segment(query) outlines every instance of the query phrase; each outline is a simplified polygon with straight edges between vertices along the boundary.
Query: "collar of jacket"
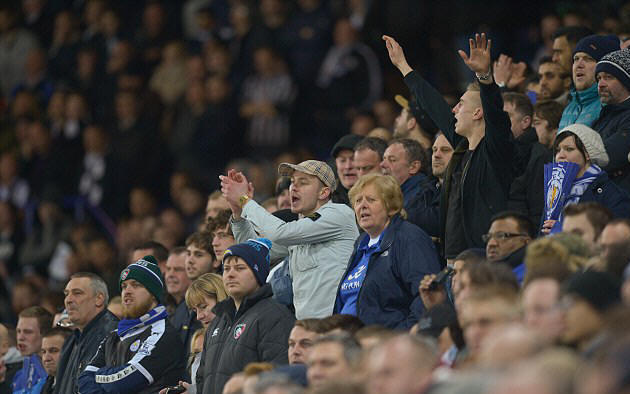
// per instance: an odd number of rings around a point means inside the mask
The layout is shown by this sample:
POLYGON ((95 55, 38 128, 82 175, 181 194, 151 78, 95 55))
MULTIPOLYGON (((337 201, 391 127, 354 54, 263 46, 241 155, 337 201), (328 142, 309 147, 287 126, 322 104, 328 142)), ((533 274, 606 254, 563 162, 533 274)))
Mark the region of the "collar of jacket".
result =
POLYGON ((621 112, 625 111, 630 110, 630 98, 627 99, 621 103, 617 104, 606 104, 602 103, 602 112, 600 116, 600 119, 604 113, 612 113, 621 112))
MULTIPOLYGON (((389 225, 384 229, 384 233, 379 243, 379 251, 382 252, 386 250, 390 247, 393 242, 396 227, 400 226, 403 220, 400 214, 395 214, 390 220, 389 225)), ((362 240, 369 236, 366 232, 363 237, 359 237, 358 243, 359 243, 355 249, 360 245, 362 240)))
POLYGON ((78 330, 79 329, 74 330, 74 335, 79 338, 86 336, 93 328, 101 325, 101 318, 103 318, 106 314, 111 313, 105 308, 104 310, 100 312, 86 325, 82 331, 78 330))
POLYGON ((515 268, 524 262, 524 259, 527 245, 524 245, 524 246, 518 249, 510 254, 499 262, 507 264, 510 268, 510 269, 514 269, 515 268))
POLYGON ((520 144, 527 145, 532 144, 538 142, 538 137, 536 133, 535 128, 531 127, 528 127, 523 133, 513 140, 518 144, 520 144))
POLYGON ((238 311, 237 310, 233 299, 229 297, 225 300, 216 304, 212 311, 216 316, 225 315, 232 317, 236 320, 257 303, 263 299, 272 297, 273 293, 270 283, 267 283, 248 296, 244 298, 238 311))
POLYGON ((576 100, 578 103, 582 103, 586 101, 599 100, 598 88, 598 84, 596 82, 588 88, 582 91, 577 91, 573 86, 570 91, 570 95, 572 100, 576 100))
POLYGON ((423 182, 425 181, 426 177, 423 173, 418 173, 408 178, 401 186, 401 190, 403 194, 404 198, 405 197, 407 193, 415 188, 423 182))

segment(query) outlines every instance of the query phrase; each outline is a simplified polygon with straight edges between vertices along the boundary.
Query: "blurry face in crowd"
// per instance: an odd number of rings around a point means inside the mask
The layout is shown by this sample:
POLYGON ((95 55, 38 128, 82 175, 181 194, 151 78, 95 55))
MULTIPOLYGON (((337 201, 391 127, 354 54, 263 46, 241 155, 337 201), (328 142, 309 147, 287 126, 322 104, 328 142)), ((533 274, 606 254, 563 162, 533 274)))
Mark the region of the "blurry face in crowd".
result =
POLYGON ((221 210, 229 210, 230 208, 229 204, 226 199, 222 195, 218 198, 214 199, 208 199, 206 210, 206 219, 210 218, 214 218, 218 215, 221 210))
POLYGON ((39 352, 41 348, 42 340, 38 319, 34 317, 20 317, 16 328, 17 336, 17 347, 21 355, 25 357, 39 352))
POLYGON ((204 296, 202 301, 198 304, 193 306, 192 310, 196 313, 197 320, 198 320, 202 323, 203 327, 208 327, 210 323, 215 319, 215 315, 212 311, 217 302, 215 297, 204 296))
POLYGON ((338 175, 339 179, 341 183, 346 189, 350 189, 354 184, 358 178, 356 170, 354 166, 353 159, 354 152, 352 150, 344 149, 339 152, 335 159, 338 175))
POLYGON ((233 256, 229 256, 223 264, 223 281, 226 292, 235 300, 238 302, 248 295, 251 294, 260 287, 252 271, 245 261, 241 257, 233 256))
POLYGON ((179 303, 182 300, 191 282, 188 277, 186 271, 186 252, 178 255, 172 253, 168 258, 166 264, 165 281, 167 292, 173 296, 179 303))
POLYGON ((95 294, 94 290, 90 287, 91 282, 91 278, 72 278, 68 283, 64 291, 65 296, 64 301, 64 305, 67 311, 69 318, 73 325, 81 330, 99 313, 103 310, 105 301, 103 294, 95 294))
POLYGON ((42 338, 42 345, 41 354, 42 364, 44 368, 49 376, 54 376, 57 371, 57 365, 61 354, 61 350, 63 346, 65 339, 62 335, 58 335, 42 338))
POLYGON ((291 178, 291 184, 289 189, 291 198, 291 212, 299 214, 308 215, 316 211, 326 201, 325 199, 328 194, 325 189, 328 189, 316 176, 295 171, 291 178))
POLYGON ((394 122, 394 138, 406 138, 410 135, 410 131, 415 125, 415 119, 412 115, 409 109, 403 108, 400 113, 396 118, 394 122))
POLYGON ((568 73, 571 69, 571 57, 572 49, 565 35, 557 38, 553 40, 552 55, 552 62, 559 64, 562 70, 568 73))
MULTIPOLYGON (((587 159, 581 151, 577 147, 575 137, 571 135, 563 139, 558 145, 555 155, 555 160, 558 162, 572 162, 578 164, 580 167, 580 172, 578 173, 578 177, 582 176, 587 168, 588 168, 587 163, 587 159)), ((590 166, 590 161, 588 163, 590 166)))
POLYGON ((479 119, 483 116, 483 112, 481 108, 480 93, 475 91, 467 90, 461 97, 457 104, 453 107, 452 112, 455 116, 456 121, 455 128, 455 132, 459 135, 466 137, 469 136, 472 130, 473 121, 479 119))
POLYGON ((291 200, 290 196, 289 189, 285 189, 277 196, 277 200, 276 205, 277 203, 278 210, 290 209, 291 207, 291 200))
POLYGON ((490 237, 486 245, 486 253, 488 261, 492 262, 501 260, 505 258, 528 243, 531 238, 520 229, 517 220, 510 218, 496 220, 492 223, 488 233, 490 237))
POLYGON ((602 317, 588 302, 576 296, 570 295, 565 295, 562 299, 561 304, 565 308, 564 321, 564 330, 562 334, 562 342, 566 344, 580 346, 585 344, 590 340, 598 333, 602 326, 602 317))
POLYGON ((331 342, 326 342, 315 345, 311 350, 307 358, 307 374, 308 382, 310 387, 318 387, 327 382, 333 381, 337 379, 345 379, 351 374, 351 367, 345 358, 342 345, 331 342))
POLYGON ((584 52, 577 52, 573 57, 572 75, 574 84, 577 91, 582 91, 588 89, 595 83, 595 69, 597 62, 591 56, 584 52))
POLYGON ((506 309, 515 307, 500 299, 495 298, 486 300, 466 300, 462 302, 459 314, 459 319, 467 346, 470 352, 471 356, 476 357, 481 347, 482 342, 491 330, 502 324, 506 323, 510 320, 506 314, 506 309))
POLYGON ((432 174, 439 179, 443 179, 446 173, 446 170, 450 161, 452 157, 453 151, 452 147, 446 138, 443 134, 439 134, 436 138, 433 144, 432 149, 432 174))
POLYGON ((213 256, 207 250, 199 248, 195 244, 190 244, 187 248, 186 260, 185 261, 186 273, 191 282, 204 273, 213 272, 213 264, 215 260, 213 256))
POLYGON ((618 104, 626 100, 630 96, 630 92, 614 75, 604 72, 597 73, 598 89, 600 99, 603 104, 618 104))
POLYGON ((524 322, 526 326, 534 330, 540 335, 551 340, 557 339, 560 335, 562 331, 562 314, 558 306, 560 292, 560 288, 559 284, 556 280, 548 278, 540 278, 532 281, 523 289, 522 304, 524 315, 524 322))
POLYGON ((354 152, 354 166, 357 172, 357 176, 360 177, 367 174, 374 173, 380 174, 381 170, 380 165, 381 159, 379 155, 376 151, 366 148, 354 152))
POLYGON ((300 326, 294 326, 290 333, 288 341, 288 354, 289 364, 304 364, 313 345, 313 341, 317 338, 319 334, 307 330, 300 326))
POLYGON ((225 228, 215 230, 213 233, 212 245, 217 261, 223 261, 223 255, 226 249, 235 244, 235 240, 234 236, 230 234, 228 229, 229 225, 228 223, 225 228))
POLYGON ((137 318, 145 314, 154 307, 158 305, 151 293, 139 282, 133 279, 128 279, 121 283, 122 312, 124 318, 137 318))
POLYGON ((602 258, 607 258, 612 247, 616 245, 630 244, 630 227, 622 223, 616 224, 610 224, 605 227, 600 236, 598 241, 598 245, 600 249, 602 258))
POLYGON ((382 172, 386 175, 392 175, 397 181, 401 185, 408 179, 420 171, 420 165, 417 161, 410 163, 408 159, 407 154, 402 144, 398 143, 394 143, 387 148, 384 153, 383 160, 381 163, 382 172))
POLYGON ((588 219, 586 213, 580 213, 582 214, 566 216, 565 215, 562 226, 562 232, 572 233, 582 238, 588 245, 591 250, 595 249, 597 236, 596 230, 588 219))
POLYGON ((539 66, 538 72, 540 81, 540 87, 542 99, 555 99, 562 95, 568 88, 568 78, 564 78, 561 67, 557 64, 553 63, 544 63, 539 66))
POLYGON ((365 231, 373 238, 378 237, 384 230, 389 223, 391 216, 395 213, 387 211, 386 205, 376 187, 372 184, 368 184, 357 194, 353 202, 353 206, 358 224, 365 231))
POLYGON ((515 106, 514 102, 505 101, 503 109, 508 115, 510 119, 511 123, 511 129, 512 133, 515 138, 519 136, 524 133, 527 128, 531 126, 531 117, 518 112, 515 106))
POLYGON ((557 129, 550 128, 549 123, 546 119, 541 118, 534 114, 533 121, 533 125, 536 131, 537 136, 540 143, 550 148, 552 147, 557 131, 557 129))

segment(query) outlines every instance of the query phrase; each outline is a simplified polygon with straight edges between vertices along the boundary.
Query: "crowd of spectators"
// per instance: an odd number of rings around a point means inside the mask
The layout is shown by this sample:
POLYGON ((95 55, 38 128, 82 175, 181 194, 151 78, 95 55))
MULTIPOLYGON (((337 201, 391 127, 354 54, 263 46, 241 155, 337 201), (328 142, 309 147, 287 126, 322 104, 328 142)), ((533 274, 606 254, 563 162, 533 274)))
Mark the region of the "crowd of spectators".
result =
POLYGON ((170 392, 204 393, 549 393, 612 393, 629 391, 630 245, 630 48, 630 5, 611 0, 588 8, 580 3, 515 2, 512 6, 483 1, 473 8, 466 2, 335 0, 188 0, 184 1, 24 0, 0 5, 0 392, 39 393, 170 392))

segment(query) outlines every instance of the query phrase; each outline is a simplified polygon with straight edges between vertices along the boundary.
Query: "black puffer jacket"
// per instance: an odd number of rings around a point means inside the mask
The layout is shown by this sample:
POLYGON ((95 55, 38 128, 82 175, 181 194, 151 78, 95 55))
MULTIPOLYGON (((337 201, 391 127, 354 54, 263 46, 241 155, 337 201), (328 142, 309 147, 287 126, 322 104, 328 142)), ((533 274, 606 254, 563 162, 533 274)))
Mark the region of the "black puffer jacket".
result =
POLYGON ((288 364, 288 339, 290 331, 293 327, 295 319, 286 306, 281 305, 272 299, 272 290, 270 285, 266 284, 248 297, 244 299, 237 312, 234 301, 230 298, 217 304, 213 309, 216 317, 206 332, 202 357, 196 378, 197 388, 197 393, 204 394, 221 394, 225 384, 231 375, 244 369, 247 364, 253 362, 269 362, 281 364, 288 364))

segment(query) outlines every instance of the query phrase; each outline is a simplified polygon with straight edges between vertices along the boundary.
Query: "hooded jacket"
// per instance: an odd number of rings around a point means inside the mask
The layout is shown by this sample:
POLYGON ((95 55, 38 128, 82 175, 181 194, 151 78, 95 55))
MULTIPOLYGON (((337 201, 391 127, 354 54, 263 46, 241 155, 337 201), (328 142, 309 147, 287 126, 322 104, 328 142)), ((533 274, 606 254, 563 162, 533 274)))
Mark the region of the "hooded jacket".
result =
POLYGON ((294 323, 295 319, 286 306, 281 305, 272 299, 273 295, 270 284, 266 284, 244 299, 237 311, 233 298, 229 298, 217 304, 213 309, 216 316, 206 333, 201 361, 196 378, 197 394, 221 394, 226 381, 235 373, 242 371, 249 362, 268 362, 282 364, 288 364, 288 337, 294 323))
POLYGON ((558 130, 563 130, 566 126, 577 123, 586 125, 590 127, 593 123, 597 121, 600 115, 602 109, 602 105, 598 93, 598 84, 594 82, 592 86, 582 91, 577 91, 573 86, 570 91, 570 100, 568 104, 564 109, 559 125, 558 130))

